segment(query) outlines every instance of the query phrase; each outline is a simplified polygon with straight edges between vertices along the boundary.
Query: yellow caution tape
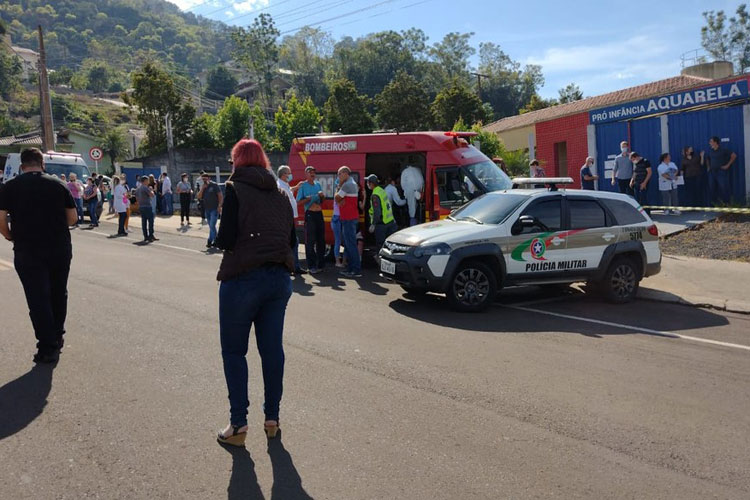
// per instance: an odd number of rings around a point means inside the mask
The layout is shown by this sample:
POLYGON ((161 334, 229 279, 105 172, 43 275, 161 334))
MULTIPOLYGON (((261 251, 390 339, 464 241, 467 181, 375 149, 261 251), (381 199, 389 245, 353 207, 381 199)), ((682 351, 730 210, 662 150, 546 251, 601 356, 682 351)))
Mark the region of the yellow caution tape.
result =
POLYGON ((721 213, 744 214, 750 214, 750 207, 739 208, 727 207, 681 207, 659 206, 644 206, 641 208, 652 210, 670 210, 691 211, 714 212, 721 213))

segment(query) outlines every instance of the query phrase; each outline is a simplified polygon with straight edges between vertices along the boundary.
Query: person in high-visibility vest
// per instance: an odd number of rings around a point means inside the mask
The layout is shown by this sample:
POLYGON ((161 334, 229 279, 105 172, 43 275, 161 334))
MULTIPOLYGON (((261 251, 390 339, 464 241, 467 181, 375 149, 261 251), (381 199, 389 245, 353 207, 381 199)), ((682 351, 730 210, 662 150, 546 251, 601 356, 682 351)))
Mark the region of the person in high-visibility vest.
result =
POLYGON ((380 249, 388 236, 396 232, 398 228, 394 218, 392 208, 386 192, 379 184, 378 178, 375 174, 371 174, 366 179, 367 184, 372 193, 369 211, 370 223, 369 232, 375 234, 376 244, 377 248, 380 249))

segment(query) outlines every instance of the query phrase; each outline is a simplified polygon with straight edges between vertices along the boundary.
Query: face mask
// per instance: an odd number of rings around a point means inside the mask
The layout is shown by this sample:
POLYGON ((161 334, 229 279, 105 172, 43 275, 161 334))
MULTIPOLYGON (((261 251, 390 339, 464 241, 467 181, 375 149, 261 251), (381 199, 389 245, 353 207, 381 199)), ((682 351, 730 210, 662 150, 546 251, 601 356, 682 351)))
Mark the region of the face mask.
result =
POLYGON ((626 152, 628 151, 628 148, 626 147, 621 147, 621 152, 625 153, 626 152))
POLYGON ((288 176, 287 182, 289 182, 293 180, 293 175, 290 173, 288 176))

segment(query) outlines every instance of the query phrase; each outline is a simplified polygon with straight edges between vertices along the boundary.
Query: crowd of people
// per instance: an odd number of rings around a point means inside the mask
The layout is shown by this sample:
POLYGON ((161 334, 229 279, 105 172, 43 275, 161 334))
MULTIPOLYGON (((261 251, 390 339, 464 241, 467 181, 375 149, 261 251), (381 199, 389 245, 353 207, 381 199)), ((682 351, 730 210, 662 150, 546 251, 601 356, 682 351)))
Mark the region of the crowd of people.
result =
MULTIPOLYGON (((709 150, 697 154, 692 146, 683 147, 679 168, 673 161, 671 154, 667 152, 660 155, 655 173, 650 161, 637 152, 631 150, 628 141, 621 141, 620 152, 615 158, 611 181, 612 186, 616 186, 620 193, 627 194, 633 197, 642 205, 648 205, 647 192, 649 184, 654 175, 657 177, 661 203, 666 214, 680 215, 680 211, 672 207, 687 206, 696 207, 728 205, 731 201, 731 169, 737 157, 735 153, 726 148, 722 147, 720 138, 714 136, 709 139, 709 150), (684 200, 680 201, 679 188, 684 185, 684 200)), ((580 171, 581 188, 585 190, 594 190, 599 176, 595 174, 595 159, 588 156, 580 171)))

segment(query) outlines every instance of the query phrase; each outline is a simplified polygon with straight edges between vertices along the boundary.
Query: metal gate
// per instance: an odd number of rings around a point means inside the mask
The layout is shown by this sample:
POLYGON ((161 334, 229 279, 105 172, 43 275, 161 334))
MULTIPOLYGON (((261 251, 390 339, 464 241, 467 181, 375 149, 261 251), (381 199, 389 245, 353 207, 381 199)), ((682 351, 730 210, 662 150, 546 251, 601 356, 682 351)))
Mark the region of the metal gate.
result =
POLYGON ((652 169, 652 176, 647 188, 647 202, 651 205, 659 205, 661 202, 658 186, 658 175, 657 170, 659 163, 659 158, 662 153, 661 126, 660 117, 641 119, 630 122, 631 145, 631 149, 650 161, 652 169))
POLYGON ((611 184, 611 177, 606 179, 606 171, 612 172, 612 168, 607 169, 605 165, 608 161, 611 168, 615 157, 620 154, 620 142, 629 140, 628 127, 628 122, 614 122, 596 125, 596 146, 597 156, 596 160, 597 170, 599 176, 598 189, 604 191, 618 191, 618 187, 611 184))
MULTIPOLYGON (((744 202, 746 190, 745 179, 743 114, 741 105, 713 109, 687 112, 670 115, 668 119, 669 133, 669 147, 673 162, 679 166, 681 161, 683 148, 691 145, 697 155, 702 151, 708 152, 710 148, 708 142, 712 136, 718 136, 721 140, 721 146, 728 149, 736 154, 737 158, 730 170, 730 176, 732 199, 744 202)), ((701 180, 706 189, 706 202, 707 200, 708 178, 705 172, 701 180)), ((685 200, 684 193, 680 192, 680 200, 685 200)))
POLYGON ((161 174, 162 171, 160 167, 145 167, 141 168, 135 167, 122 167, 122 171, 126 176, 128 186, 132 188, 136 186, 138 179, 143 176, 148 176, 153 174, 157 179, 161 174))

